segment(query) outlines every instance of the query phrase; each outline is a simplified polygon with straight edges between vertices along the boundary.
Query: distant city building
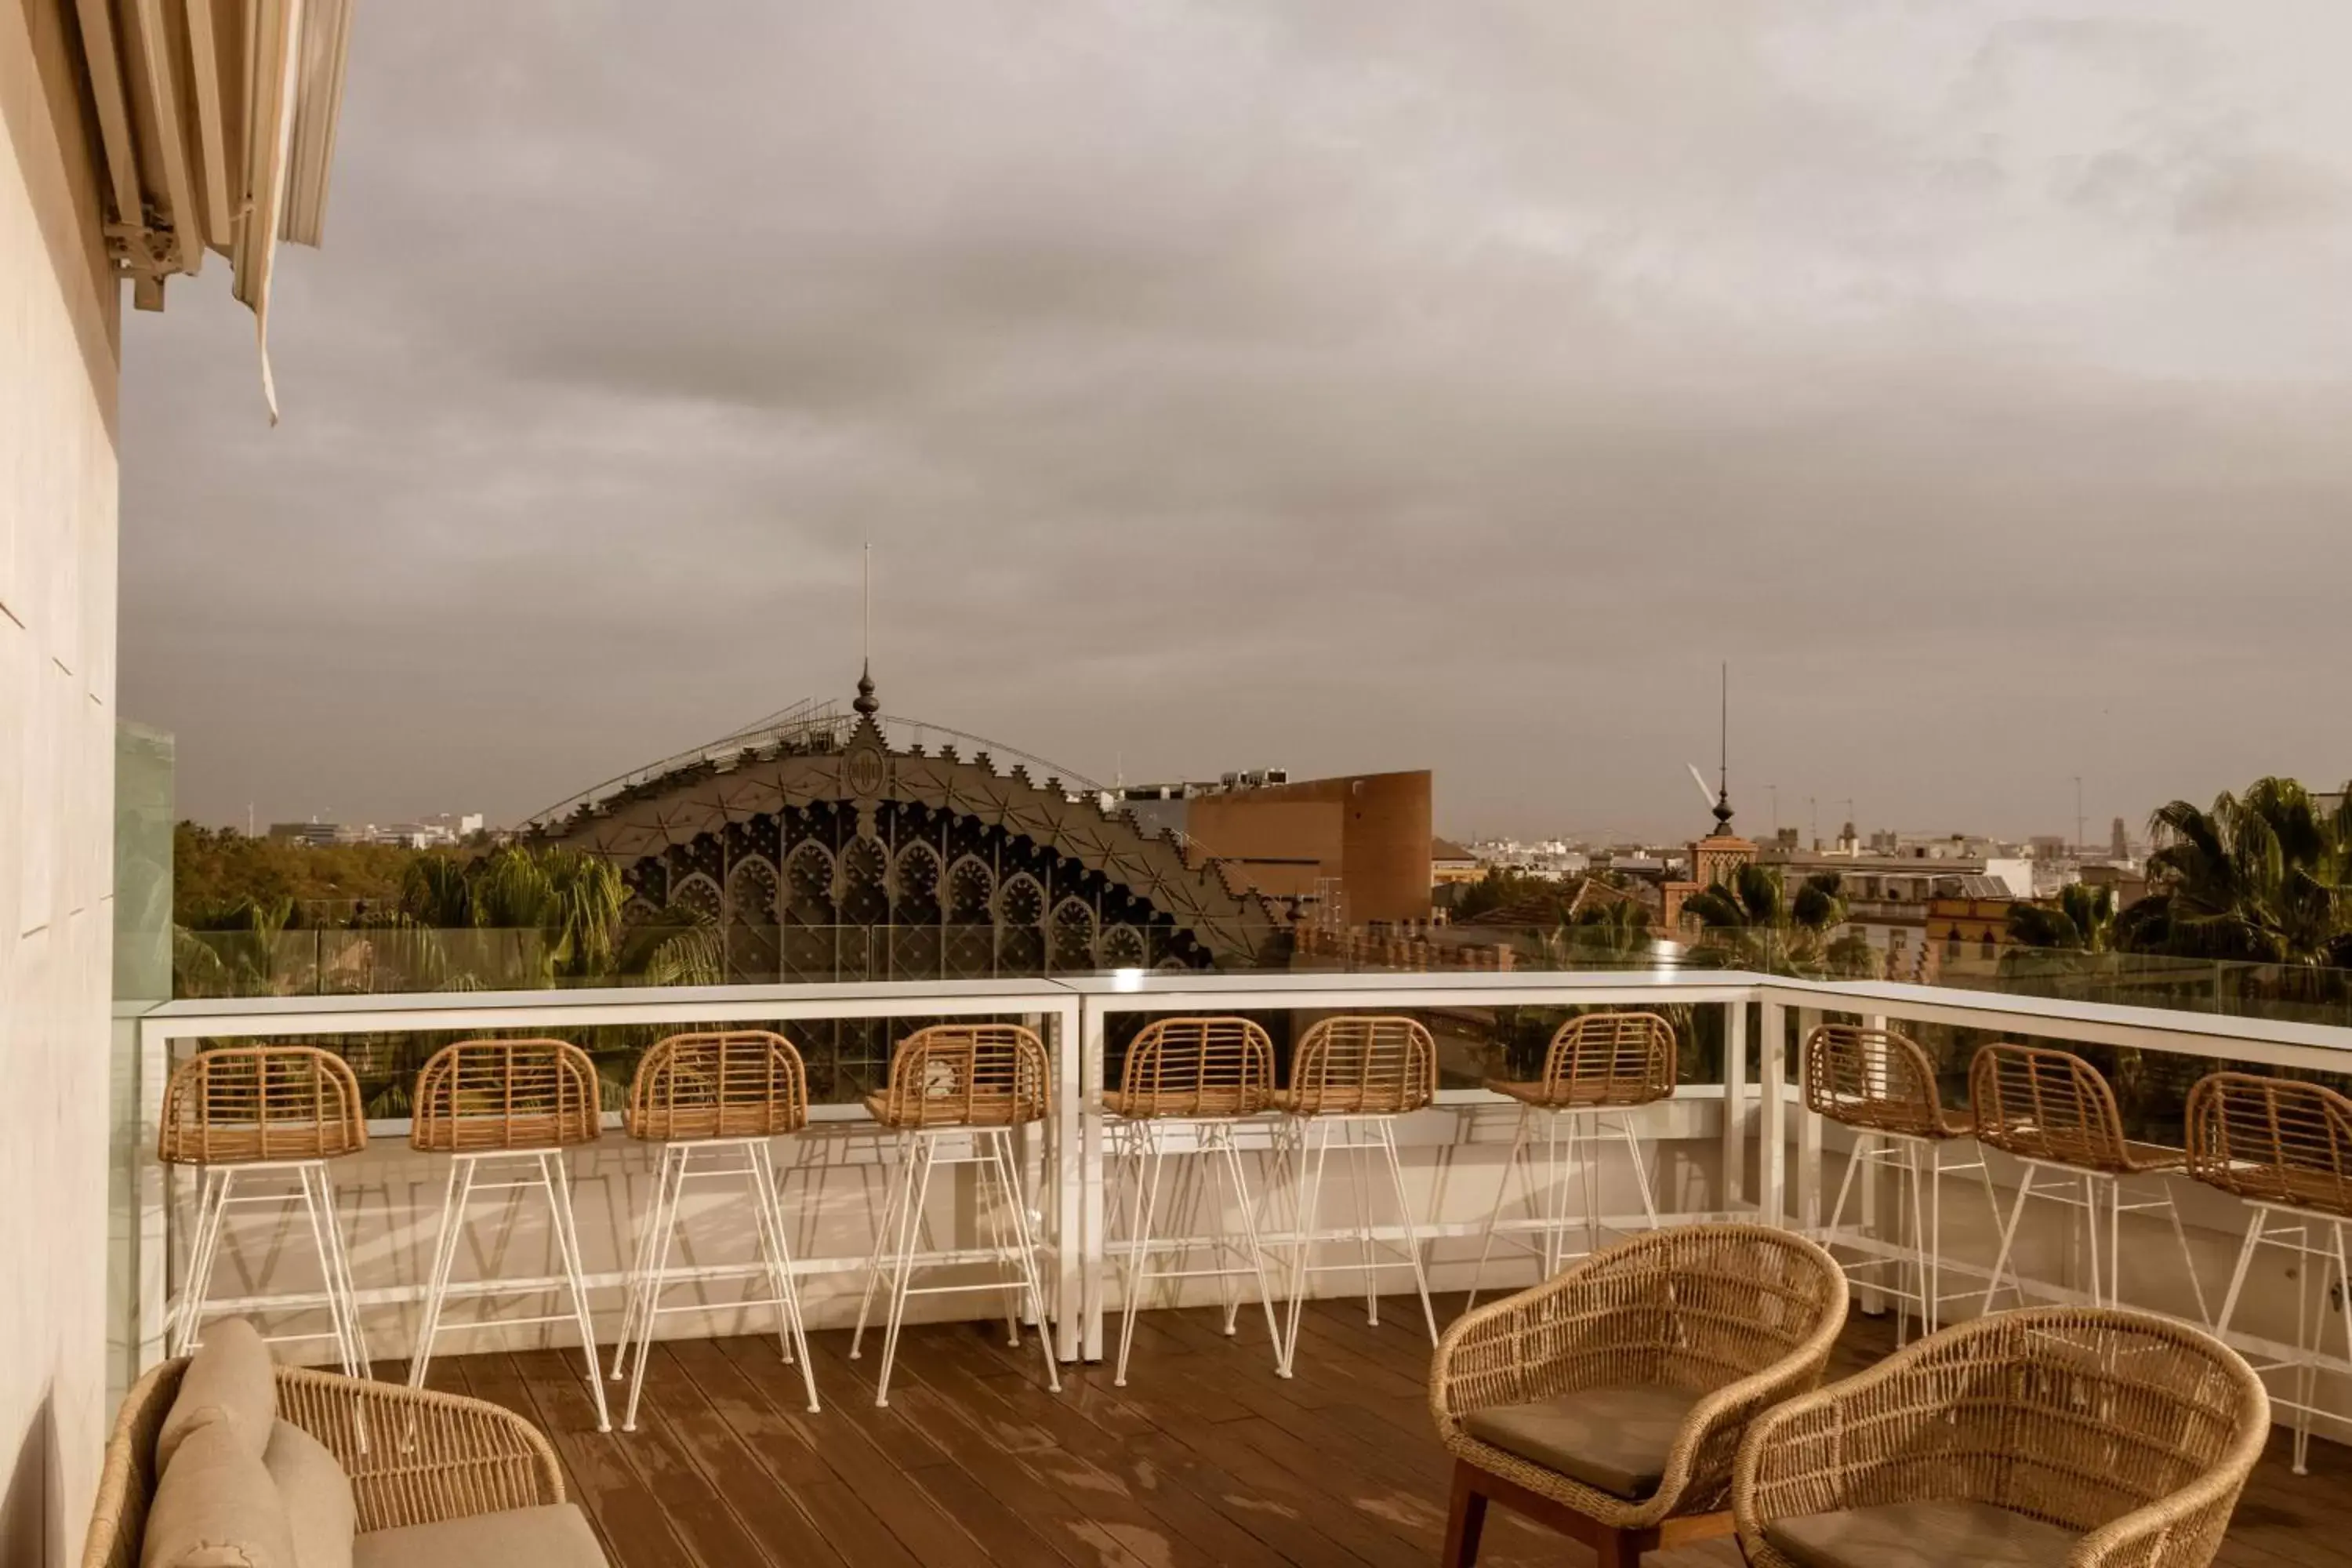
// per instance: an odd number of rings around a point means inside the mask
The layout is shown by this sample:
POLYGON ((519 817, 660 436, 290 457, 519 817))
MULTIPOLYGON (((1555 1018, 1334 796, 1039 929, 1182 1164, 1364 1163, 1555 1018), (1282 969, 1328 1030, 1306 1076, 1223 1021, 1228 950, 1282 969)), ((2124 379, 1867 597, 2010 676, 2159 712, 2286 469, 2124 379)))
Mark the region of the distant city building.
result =
POLYGON ((1294 782, 1270 770, 1259 783, 1239 774, 1183 799, 1183 836, 1199 852, 1217 859, 1234 881, 1268 898, 1329 903, 1336 890, 1346 924, 1429 920, 1433 908, 1432 774, 1425 769, 1294 782))
POLYGON ((1442 837, 1432 837, 1431 881, 1433 889, 1475 882, 1485 874, 1486 868, 1475 851, 1467 847, 1442 837))
POLYGON ((2034 835, 2028 839, 2029 853, 2034 859, 2048 860, 2070 858, 2070 847, 2063 836, 2051 835, 2034 835))
POLYGON ((314 818, 306 823, 272 823, 268 829, 268 837, 274 841, 293 843, 310 847, 317 847, 360 842, 365 830, 345 826, 341 824, 321 822, 314 818))
POLYGON ((483 828, 484 819, 480 813, 440 815, 413 822, 364 826, 323 822, 315 818, 304 823, 276 823, 269 826, 268 837, 275 841, 295 843, 310 847, 365 844, 419 849, 457 845, 483 828))

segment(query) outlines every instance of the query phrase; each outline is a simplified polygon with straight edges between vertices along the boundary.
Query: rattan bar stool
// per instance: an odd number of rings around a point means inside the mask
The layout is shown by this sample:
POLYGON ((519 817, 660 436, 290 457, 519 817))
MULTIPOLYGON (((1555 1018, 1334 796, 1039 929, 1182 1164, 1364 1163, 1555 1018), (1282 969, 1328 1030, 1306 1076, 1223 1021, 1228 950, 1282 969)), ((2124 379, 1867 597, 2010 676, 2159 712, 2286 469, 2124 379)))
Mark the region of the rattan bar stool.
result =
POLYGON ((1035 1320, 1049 1386, 1059 1392, 1058 1370, 1044 1307, 1038 1250, 1022 1187, 1014 1130, 1046 1117, 1050 1062, 1041 1039, 1028 1028, 1010 1024, 963 1024, 927 1026, 900 1043, 892 1059, 886 1092, 866 1097, 866 1108, 880 1126, 898 1133, 898 1150, 849 1355, 858 1358, 875 1290, 887 1273, 889 1294, 876 1404, 887 1408, 890 1375, 908 1296, 1003 1290, 1009 1342, 1018 1346, 1023 1307, 1035 1320), (954 1258, 955 1262, 992 1261, 1013 1266, 1011 1277, 992 1282, 911 1287, 910 1279, 926 1223, 925 1205, 934 1168, 956 1163, 980 1166, 978 1203, 989 1217, 992 1247, 954 1258))
POLYGON ((320 1263, 331 1329, 327 1334, 278 1336, 278 1342, 332 1338, 345 1375, 365 1378, 370 1371, 345 1243, 336 1214, 330 1162, 364 1150, 368 1140, 356 1077, 342 1058, 310 1047, 252 1046, 204 1050, 173 1072, 165 1089, 158 1146, 159 1162, 194 1168, 200 1179, 198 1215, 183 1289, 170 1319, 170 1355, 188 1356, 198 1340, 227 1210, 236 1205, 301 1205, 320 1263))
POLYGON ((1906 1238, 1895 1255, 1867 1257, 1843 1264, 1848 1275, 1898 1300, 1897 1345, 1906 1342, 1909 1319, 1915 1311, 1926 1334, 1937 1331, 1945 1302, 1978 1294, 1974 1289, 1946 1294, 1941 1289, 1943 1179, 1948 1175, 1978 1173, 1996 1231, 2003 1218, 1981 1149, 1974 1145, 1972 1122, 1944 1108, 1933 1061, 1916 1041, 1900 1032, 1847 1025, 1822 1025, 1805 1038, 1801 1068, 1806 1109, 1853 1130, 1855 1139, 1826 1228, 1815 1238, 1833 1249, 1859 1173, 1895 1169, 1898 1184, 1898 1223, 1906 1218, 1906 1238), (1880 1271, 1893 1271, 1908 1286, 1879 1284, 1880 1271))
POLYGON ((1410 1268, 1433 1344, 1438 1337, 1412 1206, 1405 1185, 1394 1135, 1395 1120, 1431 1104, 1436 1089, 1435 1047, 1425 1026, 1402 1016, 1342 1016, 1323 1019, 1310 1026, 1294 1047, 1290 1088, 1276 1091, 1274 1108, 1282 1114, 1283 1145, 1293 1211, 1287 1311, 1280 1359, 1292 1368, 1310 1274, 1349 1269, 1362 1274, 1369 1323, 1378 1325, 1378 1269, 1410 1268), (1360 1262, 1313 1266, 1308 1256, 1318 1240, 1320 1202, 1328 1153, 1334 1143, 1349 1152, 1356 1223, 1335 1238, 1359 1242, 1360 1262), (1385 1160, 1404 1233, 1402 1259, 1382 1262, 1371 1216, 1370 1158, 1374 1150, 1385 1160))
POLYGON ((413 1099, 412 1148, 452 1156, 433 1265, 410 1370, 409 1385, 422 1389, 448 1298, 545 1294, 550 1282, 483 1279, 451 1285, 455 1261, 464 1241, 467 1206, 477 1193, 541 1190, 545 1195, 572 1311, 483 1324, 500 1328, 571 1321, 579 1331, 600 1432, 611 1430, 563 1152, 598 1140, 601 1129, 596 1074, 587 1054, 568 1042, 546 1038, 461 1040, 436 1052, 419 1072, 413 1099), (492 1180, 481 1179, 486 1163, 492 1180))
POLYGON ((1224 1333, 1234 1335, 1243 1296, 1234 1282, 1254 1279, 1280 1375, 1289 1375, 1251 1193, 1234 1132, 1271 1110, 1275 1072, 1271 1039, 1257 1024, 1239 1017, 1168 1017, 1148 1023, 1127 1049, 1120 1089, 1102 1096, 1115 1168, 1130 1184, 1126 1241, 1121 1254, 1124 1310, 1114 1382, 1125 1385, 1139 1307, 1153 1282, 1214 1276, 1222 1289, 1224 1333), (1156 1241, 1165 1169, 1172 1158, 1180 1167, 1168 1211, 1179 1221, 1175 1237, 1156 1241), (1189 1268, 1180 1265, 1205 1247, 1211 1266, 1189 1268), (1173 1251, 1177 1267, 1154 1267, 1154 1251, 1173 1251), (1238 1214, 1241 1236, 1234 1237, 1232 1215, 1238 1214))
POLYGON ((2272 1401, 2295 1413, 2294 1474, 2305 1475, 2317 1374, 2324 1369, 2352 1377, 2352 1317, 2344 1318, 2346 1360, 2331 1368, 2322 1355, 2331 1273, 2338 1291, 2352 1292, 2352 1268, 2347 1268, 2347 1226, 2352 1224, 2352 1100, 2321 1084, 2225 1072, 2206 1077, 2192 1090, 2187 1110, 2189 1175, 2240 1198, 2250 1212, 2249 1223, 2215 1331, 2226 1337, 2256 1255, 2263 1246, 2284 1249, 2317 1265, 2296 1264, 2297 1323, 2294 1356, 2255 1363, 2258 1374, 2294 1369, 2295 1398, 2272 1401))
POLYGON ((770 1140, 803 1131, 808 1121, 804 1065, 791 1041, 771 1031, 740 1030, 672 1036, 658 1042, 641 1058, 632 1080, 625 1126, 629 1138, 660 1146, 653 1210, 641 1223, 620 1335, 612 1355, 612 1377, 631 1380, 621 1429, 633 1432, 656 1321, 665 1313, 775 1307, 782 1359, 801 1369, 811 1414, 820 1407, 792 1264, 770 1140), (660 1298, 675 1285, 672 1260, 684 1225, 679 1207, 688 1181, 739 1181, 751 1202, 758 1248, 754 1276, 764 1279, 772 1294, 752 1300, 662 1306, 660 1298))
POLYGON ((2186 1151, 2126 1140, 2110 1085, 2090 1065, 2071 1052, 1999 1042, 1981 1047, 1971 1062, 1970 1089, 1975 1134, 1980 1144, 2006 1152, 2022 1162, 2022 1180, 2002 1229, 2000 1245, 1984 1298, 1984 1311, 1990 1311, 2006 1279, 2022 1304, 2023 1281, 2010 1267, 2020 1221, 2029 1198, 2039 1198, 2077 1210, 2084 1218, 2092 1305, 2118 1307, 2121 1214, 2161 1210, 2168 1216, 2201 1322, 2210 1322, 2200 1280, 2165 1174, 2186 1171, 2186 1151), (2104 1268, 2101 1217, 2105 1213, 2104 1268), (2080 1196, 2062 1190, 2073 1184, 2080 1196))
POLYGON ((1601 1012, 1571 1018, 1554 1032, 1541 1077, 1532 1081, 1487 1079, 1485 1087, 1521 1103, 1514 1137, 1486 1226, 1479 1262, 1465 1310, 1475 1306, 1492 1249, 1502 1232, 1513 1171, 1525 1170, 1524 1199, 1534 1240, 1502 1234, 1501 1239, 1537 1258, 1539 1280, 1552 1277, 1569 1259, 1600 1250, 1601 1229, 1599 1140, 1611 1132, 1621 1136, 1632 1165, 1638 1194, 1651 1230, 1659 1227, 1654 1193, 1630 1111, 1671 1098, 1675 1089, 1677 1048, 1674 1028, 1664 1018, 1649 1012, 1601 1012), (1572 1255, 1564 1249, 1570 1216, 1564 1170, 1574 1170, 1582 1179, 1586 1248, 1572 1255), (1535 1136, 1542 1124, 1545 1170, 1538 1175, 1535 1136))

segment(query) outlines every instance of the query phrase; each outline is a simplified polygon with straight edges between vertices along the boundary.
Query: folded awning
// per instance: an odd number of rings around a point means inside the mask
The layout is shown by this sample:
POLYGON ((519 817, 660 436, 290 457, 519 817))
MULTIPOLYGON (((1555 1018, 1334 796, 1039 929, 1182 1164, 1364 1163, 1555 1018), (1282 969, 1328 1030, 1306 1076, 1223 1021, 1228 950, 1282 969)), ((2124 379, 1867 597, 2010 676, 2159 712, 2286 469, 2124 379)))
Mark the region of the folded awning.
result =
POLYGON ((207 248, 229 259, 235 295, 255 311, 264 389, 273 423, 278 416, 266 349, 270 281, 277 241, 319 245, 343 79, 352 0, 76 0, 105 166, 109 247, 140 309, 162 310, 168 277, 200 271, 207 248))

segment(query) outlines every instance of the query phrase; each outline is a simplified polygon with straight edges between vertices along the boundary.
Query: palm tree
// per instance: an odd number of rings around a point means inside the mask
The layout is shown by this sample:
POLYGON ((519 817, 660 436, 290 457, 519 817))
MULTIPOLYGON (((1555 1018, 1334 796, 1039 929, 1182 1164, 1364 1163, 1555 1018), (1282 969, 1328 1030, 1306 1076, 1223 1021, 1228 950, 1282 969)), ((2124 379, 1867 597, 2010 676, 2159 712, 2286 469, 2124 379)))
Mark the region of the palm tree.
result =
POLYGON ((2238 796, 2223 791, 2207 809, 2177 799, 2153 814, 2149 830, 2158 846, 2148 859, 2152 893, 2123 916, 2119 933, 2135 950, 2310 968, 2352 964, 2352 794, 2326 813, 2299 782, 2265 776, 2238 796))
POLYGON ((561 977, 587 977, 612 973, 627 894, 618 872, 604 859, 562 847, 537 850, 511 846, 494 851, 468 878, 467 898, 476 927, 537 931, 546 942, 540 961, 547 984, 561 977))
POLYGON ((1729 883, 1719 881, 1685 900, 1683 908, 1706 928, 1697 951, 1727 958, 1747 967, 1809 969, 1822 968, 1830 957, 1830 935, 1847 921, 1840 875, 1831 870, 1808 874, 1792 900, 1784 896, 1782 878, 1776 869, 1750 862, 1738 867, 1729 883))
POLYGON ((2116 925, 2116 911, 2113 889, 2076 883, 2062 888, 2056 906, 2024 901, 2011 904, 2006 917, 2011 942, 2022 948, 2078 953, 2104 953, 2114 950, 2116 925))

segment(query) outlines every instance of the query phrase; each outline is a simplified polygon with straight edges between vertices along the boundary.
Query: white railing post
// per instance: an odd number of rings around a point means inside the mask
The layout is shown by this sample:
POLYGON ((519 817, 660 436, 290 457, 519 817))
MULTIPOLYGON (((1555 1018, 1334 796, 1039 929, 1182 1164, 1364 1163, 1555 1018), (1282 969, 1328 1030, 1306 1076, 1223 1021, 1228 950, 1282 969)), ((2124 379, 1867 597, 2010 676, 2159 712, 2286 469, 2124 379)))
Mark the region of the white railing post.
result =
POLYGON ((1723 1004, 1725 1018, 1723 1070, 1722 1175, 1721 1208, 1727 1213, 1735 1213, 1747 1203, 1746 1165, 1748 1134, 1747 1030, 1748 1003, 1742 999, 1723 1004))
POLYGON ((1103 1359, 1108 1238, 1106 1228, 1105 1143, 1101 1110, 1105 1069, 1105 1013, 1094 997, 1080 996, 1075 1017, 1078 1073, 1075 1145, 1078 1173, 1071 1195, 1077 1210, 1075 1222, 1081 1242, 1077 1254, 1076 1338, 1066 1359, 1097 1361, 1103 1359))
MULTIPOLYGON (((1868 1165, 1856 1175, 1853 1184, 1859 1200, 1858 1226, 1864 1236, 1876 1240, 1881 1194, 1880 1189, 1887 1174, 1887 1164, 1882 1161, 1868 1165)), ((1866 1281, 1855 1292, 1855 1304, 1864 1315, 1876 1316, 1884 1313, 1887 1305, 1881 1291, 1866 1281)), ((1866 1015, 1864 1019, 1865 1028, 1884 1032, 1889 1028, 1889 1018, 1883 1015, 1866 1015)), ((1849 1150, 1848 1159, 1858 1158, 1858 1148, 1849 1150)), ((1868 1278, 1874 1281, 1877 1277, 1874 1271, 1868 1278)))
POLYGON ((1777 1226, 1787 1225, 1786 1185, 1786 1104, 1784 1096, 1787 1008, 1769 997, 1760 1004, 1760 1059, 1759 1091, 1762 1103, 1759 1120, 1759 1217, 1762 1223, 1777 1226))

